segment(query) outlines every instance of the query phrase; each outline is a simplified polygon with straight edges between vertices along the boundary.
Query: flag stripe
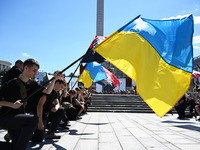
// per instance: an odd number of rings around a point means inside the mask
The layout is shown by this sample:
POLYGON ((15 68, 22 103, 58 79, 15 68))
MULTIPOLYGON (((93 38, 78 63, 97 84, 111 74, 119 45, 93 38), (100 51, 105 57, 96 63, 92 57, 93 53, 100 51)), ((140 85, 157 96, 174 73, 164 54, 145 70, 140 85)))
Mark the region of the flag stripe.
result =
POLYGON ((119 80, 115 77, 117 76, 115 76, 109 71, 105 68, 103 66, 104 71, 105 71, 108 78, 108 80, 109 78, 112 83, 114 87, 114 88, 118 86, 119 84, 120 86, 120 84, 119 80))
POLYGON ((138 18, 138 19, 125 26, 119 30, 119 32, 123 31, 134 32, 138 33, 140 35, 149 42, 164 60, 169 64, 180 69, 182 69, 191 73, 192 73, 193 61, 193 59, 191 59, 193 55, 192 45, 189 43, 192 43, 193 27, 193 18, 191 14, 190 16, 182 19, 168 20, 151 20, 142 18, 138 18))
POLYGON ((84 87, 87 88, 89 88, 92 84, 93 80, 91 78, 88 70, 83 70, 83 71, 78 79, 78 81, 84 83, 84 87))
POLYGON ((107 76, 102 66, 96 62, 91 62, 93 63, 88 63, 85 69, 86 70, 90 71, 89 72, 89 74, 91 78, 93 81, 93 82, 97 82, 106 78, 107 78, 107 76))

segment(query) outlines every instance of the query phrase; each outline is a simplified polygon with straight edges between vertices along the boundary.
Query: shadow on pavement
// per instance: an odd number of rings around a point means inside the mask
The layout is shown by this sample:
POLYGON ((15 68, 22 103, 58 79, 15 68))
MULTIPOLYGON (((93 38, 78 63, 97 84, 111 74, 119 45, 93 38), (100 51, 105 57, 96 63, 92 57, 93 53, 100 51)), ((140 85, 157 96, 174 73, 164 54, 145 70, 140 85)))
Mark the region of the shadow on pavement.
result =
POLYGON ((81 122, 79 123, 90 125, 105 125, 110 123, 89 123, 81 122))
POLYGON ((192 125, 181 125, 177 126, 174 127, 184 128, 182 129, 192 130, 200 132, 200 127, 199 127, 192 125))
POLYGON ((69 130, 69 135, 91 135, 95 133, 79 133, 81 134, 77 133, 79 131, 77 130, 69 130))
POLYGON ((66 148, 60 146, 55 143, 59 141, 58 140, 54 140, 48 139, 44 141, 39 143, 35 142, 30 142, 26 150, 41 150, 42 149, 44 145, 51 144, 57 149, 60 150, 66 150, 66 148))
POLYGON ((162 123, 171 123, 184 124, 195 124, 192 122, 188 122, 189 119, 185 119, 183 120, 179 121, 181 120, 175 121, 162 121, 162 123), (184 121, 185 120, 187 121, 184 121))

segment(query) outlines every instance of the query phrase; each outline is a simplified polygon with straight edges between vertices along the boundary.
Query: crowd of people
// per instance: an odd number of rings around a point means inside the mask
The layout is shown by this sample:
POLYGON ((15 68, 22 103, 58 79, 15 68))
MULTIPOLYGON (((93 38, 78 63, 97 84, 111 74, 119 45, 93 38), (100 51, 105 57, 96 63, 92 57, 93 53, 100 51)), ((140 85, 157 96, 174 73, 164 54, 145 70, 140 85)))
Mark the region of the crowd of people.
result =
POLYGON ((29 142, 29 141, 36 142, 42 142, 46 139, 58 139, 61 137, 55 134, 59 127, 67 130, 70 128, 69 121, 74 120, 80 119, 83 114, 87 112, 87 109, 91 102, 91 96, 89 92, 82 87, 78 87, 75 89, 69 89, 68 83, 65 80, 60 71, 55 71, 53 79, 48 86, 43 87, 35 80, 35 76, 36 76, 39 69, 39 64, 36 60, 32 59, 28 59, 24 62, 20 60, 16 61, 15 66, 6 73, 3 78, 3 85, 0 90, 0 128, 4 129, 8 131, 4 138, 7 142, 0 148, 2 149, 25 150, 29 142), (18 66, 19 61, 21 65, 18 66))
POLYGON ((138 95, 136 88, 136 86, 131 87, 133 88, 130 87, 126 90, 117 90, 113 91, 115 90, 109 91, 104 91, 104 90, 101 92, 97 92, 97 90, 95 89, 91 89, 92 93, 99 94, 129 94, 138 95))

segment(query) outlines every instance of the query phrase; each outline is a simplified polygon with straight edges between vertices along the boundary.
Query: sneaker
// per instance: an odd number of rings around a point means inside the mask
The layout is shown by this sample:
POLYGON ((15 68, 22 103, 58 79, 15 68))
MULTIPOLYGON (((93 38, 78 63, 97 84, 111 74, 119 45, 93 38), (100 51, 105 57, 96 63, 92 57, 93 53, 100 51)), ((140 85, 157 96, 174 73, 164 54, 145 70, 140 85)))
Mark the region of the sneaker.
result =
POLYGON ((82 117, 78 116, 76 117, 77 121, 78 119, 82 119, 82 117))
POLYGON ((9 142, 11 139, 10 134, 8 133, 4 136, 4 140, 7 142, 9 142))
POLYGON ((64 129, 70 130, 68 129, 70 128, 65 125, 67 124, 60 124, 59 126, 64 129))
POLYGON ((200 117, 199 119, 196 119, 196 121, 200 121, 200 117))
POLYGON ((35 143, 39 143, 43 141, 44 137, 43 136, 39 136, 39 137, 36 135, 37 136, 33 135, 30 140, 35 143))
POLYGON ((53 133, 48 133, 45 135, 45 139, 60 139, 62 137, 57 135, 56 135, 53 133))
POLYGON ((196 112, 192 113, 196 120, 197 116, 197 115, 194 113, 196 112))
POLYGON ((186 118, 182 116, 178 116, 178 119, 184 119, 186 118))

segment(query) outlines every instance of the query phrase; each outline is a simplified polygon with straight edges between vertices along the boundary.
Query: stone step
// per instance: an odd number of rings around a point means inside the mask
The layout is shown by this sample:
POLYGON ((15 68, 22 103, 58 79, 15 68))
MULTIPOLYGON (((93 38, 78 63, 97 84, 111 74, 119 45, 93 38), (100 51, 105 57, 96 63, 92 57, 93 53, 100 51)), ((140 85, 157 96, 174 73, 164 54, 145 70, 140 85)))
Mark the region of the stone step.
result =
POLYGON ((103 94, 99 95, 95 94, 92 97, 92 104, 88 109, 89 112, 153 112, 149 107, 141 98, 139 95, 115 95, 103 94))
POLYGON ((134 109, 135 110, 151 110, 151 108, 147 108, 146 106, 146 108, 142 107, 138 108, 140 107, 98 107, 94 106, 96 107, 92 106, 94 107, 90 107, 91 110, 92 108, 95 109, 107 109, 105 110, 113 109, 113 108, 117 110, 124 110, 122 109, 130 110, 134 109))
POLYGON ((101 104, 103 105, 92 105, 89 107, 128 107, 139 108, 144 107, 145 108, 149 108, 149 106, 147 105, 140 105, 142 104, 134 105, 136 104, 128 105, 115 105, 117 104, 110 105, 104 104, 106 105, 101 104))
POLYGON ((127 109, 121 110, 114 110, 116 109, 112 110, 98 109, 88 109, 88 112, 124 112, 137 113, 155 113, 151 110, 146 111, 142 110, 125 110, 127 109))
MULTIPOLYGON (((88 111, 89 112, 126 112, 143 113, 153 113, 152 109, 147 105, 145 101, 138 95, 129 95, 111 94, 93 94, 92 97, 92 105, 89 106, 88 111)), ((174 108, 173 107, 172 112, 176 112, 174 108)))
POLYGON ((146 103, 136 102, 125 102, 127 103, 121 102, 92 102, 93 105, 148 105, 146 103))

